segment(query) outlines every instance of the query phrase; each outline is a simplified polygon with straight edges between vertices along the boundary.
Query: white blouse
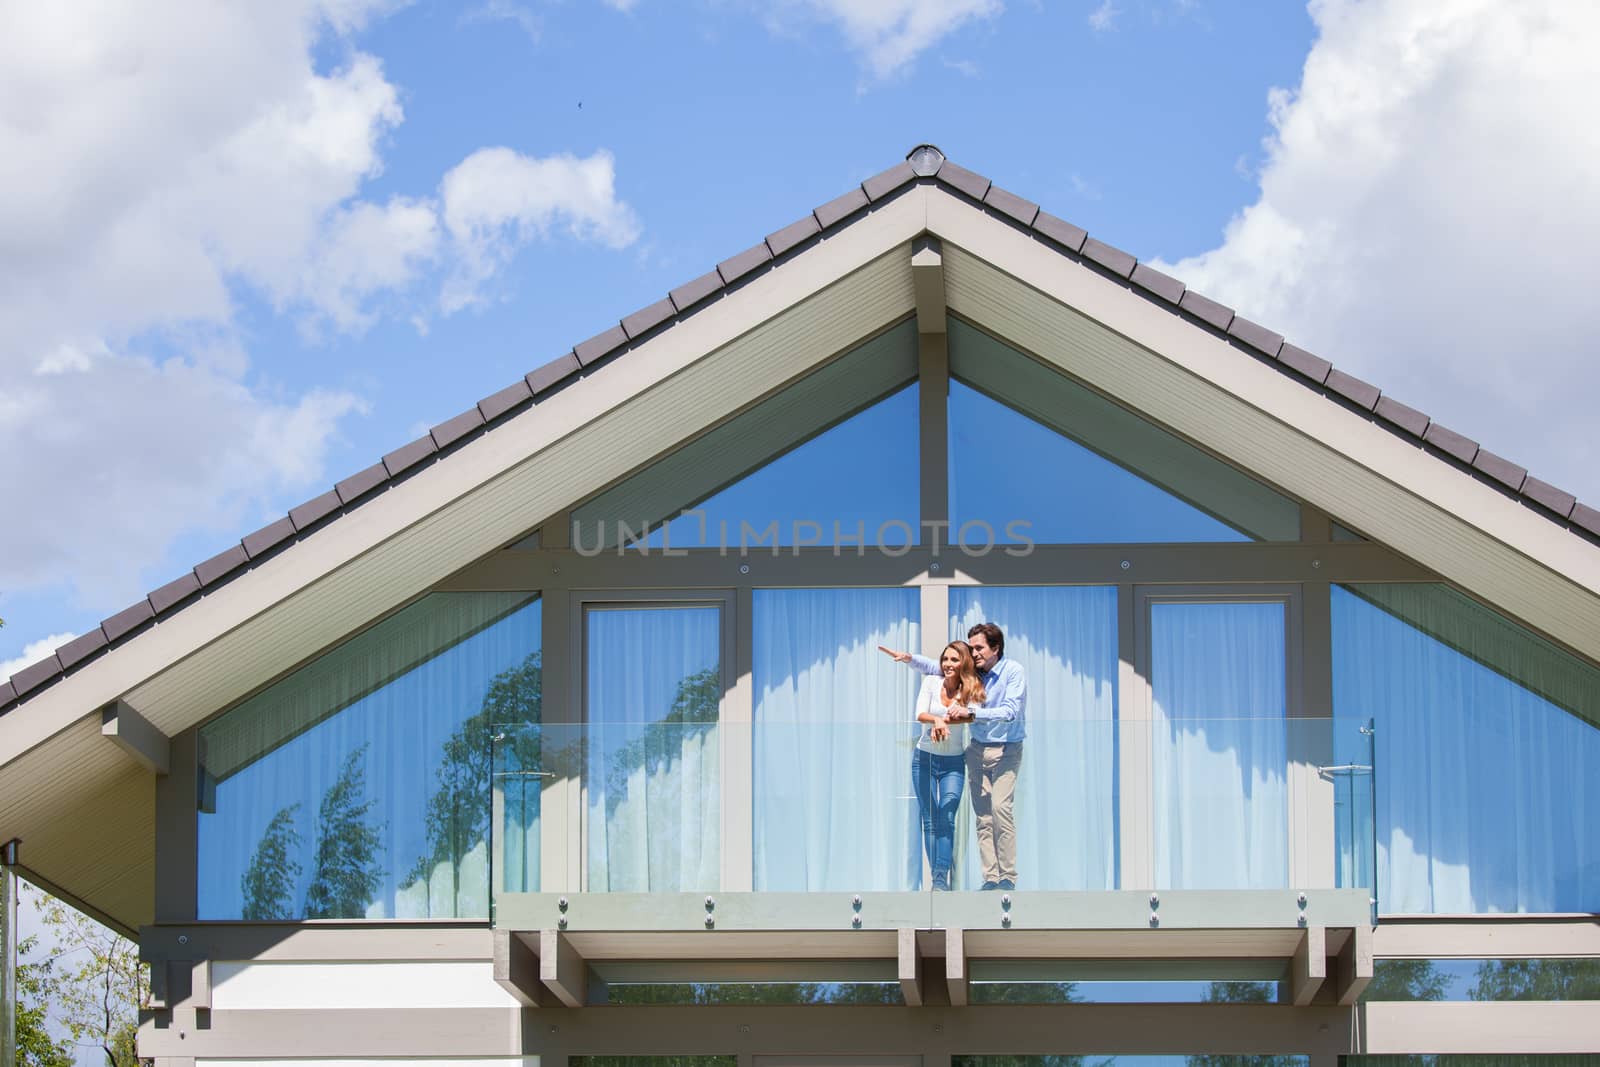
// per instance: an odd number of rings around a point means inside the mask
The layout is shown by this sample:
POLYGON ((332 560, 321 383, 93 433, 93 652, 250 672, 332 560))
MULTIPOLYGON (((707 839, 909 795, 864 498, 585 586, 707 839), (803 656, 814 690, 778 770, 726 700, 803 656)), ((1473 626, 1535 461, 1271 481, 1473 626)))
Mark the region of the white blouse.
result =
MULTIPOLYGON (((943 741, 933 741, 931 734, 933 723, 921 722, 922 731, 916 745, 918 749, 937 755, 950 756, 963 754, 966 746, 966 724, 949 725, 949 736, 943 741)), ((939 714, 948 712, 942 701, 940 691, 943 684, 943 677, 939 675, 925 676, 915 707, 914 719, 925 712, 939 714)), ((951 708, 961 707, 952 704, 951 708)))

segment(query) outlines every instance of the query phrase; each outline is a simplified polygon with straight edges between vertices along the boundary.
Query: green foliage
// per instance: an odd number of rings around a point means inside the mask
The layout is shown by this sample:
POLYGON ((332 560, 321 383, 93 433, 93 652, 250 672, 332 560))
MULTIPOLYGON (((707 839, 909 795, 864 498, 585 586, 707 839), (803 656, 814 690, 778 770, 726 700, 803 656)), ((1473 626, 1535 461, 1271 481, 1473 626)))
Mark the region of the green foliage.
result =
MULTIPOLYGON (((134 1045, 139 1010, 148 1003, 148 971, 139 961, 137 946, 52 897, 41 901, 40 916, 57 946, 57 953, 35 971, 33 989, 39 1011, 46 1012, 67 1031, 72 1048, 99 1048, 107 1067, 139 1067, 134 1045)), ((55 1067, 55 1060, 40 1061, 55 1067)))
POLYGON ((383 870, 377 859, 382 849, 379 829, 369 824, 368 815, 374 801, 361 799, 365 793, 364 761, 367 745, 350 752, 337 779, 324 795, 318 814, 318 838, 315 853, 312 881, 306 895, 304 911, 305 918, 340 918, 363 917, 383 880, 383 870))
POLYGON ((1477 970, 1477 986, 1470 992, 1471 999, 1479 1001, 1541 1000, 1554 1001, 1581 1000, 1600 1000, 1600 959, 1542 959, 1512 960, 1482 960, 1477 970))
POLYGON ((28 937, 18 943, 16 1034, 18 1064, 22 1067, 73 1067, 72 1046, 66 1042, 57 1042, 50 1034, 47 1025, 46 983, 53 961, 27 962, 25 958, 37 948, 37 937, 28 937))
POLYGON ((293 823, 300 805, 296 803, 280 809, 269 824, 241 881, 243 903, 242 919, 261 921, 293 918, 293 892, 303 867, 295 857, 301 838, 293 823))
POLYGON ((1076 982, 985 982, 972 985, 968 991, 973 1003, 982 1004, 1038 1004, 1075 1003, 1081 1000, 1076 990, 1076 982))
POLYGON ((1376 1001, 1437 1001, 1445 999, 1448 978, 1432 960, 1385 959, 1376 961, 1373 978, 1360 998, 1361 1002, 1376 1001))

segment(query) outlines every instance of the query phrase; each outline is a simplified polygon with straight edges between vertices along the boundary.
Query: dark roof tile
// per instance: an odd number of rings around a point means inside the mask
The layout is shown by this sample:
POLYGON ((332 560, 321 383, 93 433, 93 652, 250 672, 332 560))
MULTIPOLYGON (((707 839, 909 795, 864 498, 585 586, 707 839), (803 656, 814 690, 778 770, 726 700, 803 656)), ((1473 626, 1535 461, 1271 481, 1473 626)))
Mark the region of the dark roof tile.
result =
POLYGON ((581 368, 576 356, 571 353, 567 353, 531 372, 525 378, 533 394, 537 397, 578 372, 581 368))
POLYGON ((17 696, 14 688, 8 679, 0 683, 0 710, 16 702, 17 696))
POLYGON ((1423 440, 1464 463, 1471 464, 1479 449, 1476 442, 1433 421, 1423 436, 1423 440))
MULTIPOLYGON (((438 446, 431 435, 425 435, 385 455, 382 461, 391 477, 396 477, 419 464, 437 452, 438 446)), ((256 554, 252 548, 252 557, 256 554)))
POLYGON ((201 583, 194 573, 190 572, 160 587, 149 594, 148 599, 156 614, 160 615, 201 589, 201 583))
POLYGON ((1399 402, 1388 396, 1379 396, 1374 412, 1376 415, 1415 437, 1422 437, 1426 431, 1430 421, 1427 415, 1399 402))
POLYGON ((1181 299, 1185 291, 1184 283, 1143 264, 1136 264, 1129 280, 1135 285, 1144 289, 1170 303, 1177 304, 1181 299))
MULTIPOLYGON (((475 406, 433 427, 430 434, 439 450, 444 450, 484 424, 484 418, 478 408, 475 406)), ((301 524, 296 519, 297 527, 301 524)))
POLYGON ((1378 388, 1363 380, 1336 369, 1331 369, 1324 383, 1328 389, 1350 401, 1363 410, 1372 411, 1377 403, 1380 395, 1378 388))
POLYGON ((1521 494, 1525 497, 1565 518, 1571 513, 1576 503, 1575 496, 1530 475, 1524 482, 1521 488, 1521 494))
POLYGON ((199 564, 194 568, 194 572, 203 587, 210 586, 222 578, 248 563, 250 557, 241 543, 235 545, 199 564))
POLYGON ((486 423, 491 422, 532 398, 532 392, 525 379, 520 379, 503 389, 479 401, 478 407, 486 423))
POLYGON ((154 617, 155 613, 147 599, 141 599, 130 606, 102 621, 101 625, 109 640, 115 642, 154 617))
POLYGON ((669 298, 680 313, 699 303, 718 291, 725 285, 718 271, 714 270, 670 291, 669 298))
POLYGON ((289 517, 297 532, 302 531, 336 511, 341 506, 337 492, 330 490, 313 498, 290 510, 289 517))
POLYGON ((1226 331, 1234 317, 1233 310, 1192 290, 1187 290, 1179 304, 1180 308, 1219 330, 1226 331))
POLYGON ((98 625, 84 634, 56 648, 56 656, 64 670, 70 670, 93 654, 106 646, 109 642, 103 630, 98 625))
POLYGON ((342 504, 348 504, 381 486, 388 481, 389 475, 381 461, 337 483, 334 489, 342 504))
POLYGON ((978 201, 982 202, 991 184, 989 179, 954 163, 946 159, 937 173, 938 181, 978 201))
POLYGON ((616 325, 575 346, 573 351, 581 366, 588 366, 627 343, 628 338, 621 325, 616 325))
POLYGON ((909 163, 902 161, 894 166, 862 182, 862 189, 871 201, 876 202, 886 197, 914 179, 915 175, 909 163))
POLYGON ((1576 503, 1568 519, 1583 529, 1596 536, 1600 536, 1600 511, 1581 503, 1576 503))
POLYGON ((637 311, 622 320, 621 325, 624 331, 631 340, 638 337, 673 317, 677 311, 669 297, 637 311))
POLYGON ((293 537, 295 530, 293 523, 288 517, 283 517, 245 536, 242 540, 242 545, 251 559, 255 559, 293 537))
POLYGON ((821 227, 826 230, 870 204, 868 196, 861 188, 857 187, 819 207, 815 210, 814 215, 821 227))
POLYGON ((1082 249, 1087 239, 1086 231, 1042 209, 1031 224, 1034 231, 1075 253, 1082 249))
POLYGON ((1320 384, 1326 380, 1332 368, 1331 363, 1293 344, 1285 343, 1279 351, 1278 358, 1279 362, 1320 384))
POLYGON ((1285 342, 1282 335, 1261 326, 1250 320, 1235 316, 1227 328, 1228 335, 1274 359, 1285 342))
POLYGON ((718 272, 726 284, 731 284, 756 270, 772 260, 772 254, 766 243, 762 242, 718 264, 718 272))
POLYGON ((1135 257, 1121 250, 1093 238, 1087 238, 1082 246, 1081 253, 1084 257, 1098 264, 1112 273, 1125 279, 1130 277, 1136 262, 1135 257))
POLYGON ((1473 467, 1514 491, 1519 491, 1527 476, 1526 469, 1484 449, 1480 449, 1473 461, 1473 467))
POLYGON ((999 187, 991 185, 984 197, 984 204, 1015 220, 1024 226, 1031 226, 1039 211, 1038 205, 999 187))
POLYGON ((766 237, 766 243, 774 257, 780 256, 821 232, 821 226, 812 215, 808 215, 766 237))
POLYGON ((25 697, 34 690, 62 673, 62 666, 53 652, 46 658, 30 665, 13 674, 10 681, 19 699, 25 697))

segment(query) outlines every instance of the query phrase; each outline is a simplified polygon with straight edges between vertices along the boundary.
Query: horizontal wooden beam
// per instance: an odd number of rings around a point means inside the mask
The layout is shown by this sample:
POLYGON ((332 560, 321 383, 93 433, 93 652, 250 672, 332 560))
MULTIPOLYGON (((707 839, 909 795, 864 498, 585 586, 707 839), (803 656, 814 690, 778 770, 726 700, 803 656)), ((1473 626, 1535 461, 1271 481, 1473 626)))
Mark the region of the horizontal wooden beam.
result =
POLYGON ((1373 936, 1372 927, 1359 926, 1354 929, 1337 958, 1337 977, 1335 983, 1335 994, 1340 1005, 1352 1005, 1357 1003, 1374 976, 1373 936))
POLYGON ((1326 946, 1326 929, 1320 926, 1311 926, 1306 929, 1291 963, 1286 1000, 1297 1006, 1310 1005, 1323 984, 1327 973, 1326 946))
POLYGON ((582 1007, 586 1003, 589 980, 587 964, 565 933, 558 930, 546 929, 540 932, 541 946, 539 956, 541 981, 563 1005, 573 1008, 582 1007))
POLYGON ((542 983, 539 957, 521 935, 507 930, 494 930, 493 976, 495 981, 523 1006, 536 1007, 543 1005, 550 997, 542 983))
POLYGON ((917 930, 903 927, 898 933, 898 976, 905 1002, 909 1007, 920 1007, 923 1003, 922 970, 920 953, 917 942, 917 930))
POLYGON ((102 735, 111 740, 141 764, 159 775, 169 774, 171 760, 171 742, 169 737, 153 725, 122 699, 102 707, 102 735))

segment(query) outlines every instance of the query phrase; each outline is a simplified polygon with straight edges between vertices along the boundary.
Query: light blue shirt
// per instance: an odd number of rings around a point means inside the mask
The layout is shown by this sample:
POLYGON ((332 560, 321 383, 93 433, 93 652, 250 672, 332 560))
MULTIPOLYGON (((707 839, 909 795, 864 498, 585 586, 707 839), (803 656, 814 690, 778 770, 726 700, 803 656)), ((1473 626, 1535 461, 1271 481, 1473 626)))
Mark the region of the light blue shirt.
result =
MULTIPOLYGON (((981 674, 987 696, 985 704, 975 712, 976 718, 970 725, 971 742, 981 744, 996 744, 1020 742, 1024 739, 1027 686, 1025 672, 1019 664, 1002 656, 991 669, 981 674)), ((935 675, 942 673, 936 660, 913 654, 912 666, 924 674, 935 675)))

